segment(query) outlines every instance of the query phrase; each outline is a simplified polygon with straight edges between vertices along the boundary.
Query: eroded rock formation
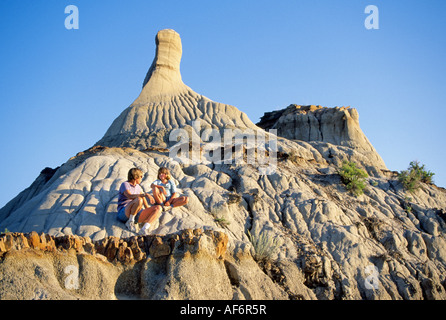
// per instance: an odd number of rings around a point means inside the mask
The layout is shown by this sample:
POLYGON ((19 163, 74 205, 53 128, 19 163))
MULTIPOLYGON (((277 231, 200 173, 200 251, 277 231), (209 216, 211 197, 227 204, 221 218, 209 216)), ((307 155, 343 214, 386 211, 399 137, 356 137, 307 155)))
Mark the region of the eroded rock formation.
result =
POLYGON ((303 141, 309 142, 313 146, 323 155, 325 159, 333 159, 336 165, 348 154, 350 154, 348 161, 353 161, 360 164, 373 174, 376 174, 376 169, 386 170, 387 169, 382 159, 360 128, 359 121, 359 115, 356 109, 348 107, 340 107, 330 108, 312 105, 306 106, 295 105, 293 104, 284 109, 267 113, 262 117, 258 125, 264 129, 276 129, 278 135, 287 139, 303 141))
MULTIPOLYGON (((181 163, 169 157, 173 142, 168 140, 171 129, 184 128, 201 139, 204 128, 266 131, 256 126, 237 108, 212 101, 194 92, 182 82, 179 70, 181 44, 178 34, 169 29, 158 32, 156 57, 145 79, 142 93, 113 123, 98 144, 76 155, 56 169, 46 168, 35 181, 0 210, 0 229, 12 232, 0 237, 0 298, 25 299, 90 298, 113 299, 120 295, 161 299, 446 299, 446 247, 445 234, 446 191, 431 184, 425 184, 413 193, 405 192, 394 173, 389 171, 359 128, 357 113, 354 109, 292 106, 276 115, 270 115, 265 128, 281 129, 277 138, 277 168, 265 175, 257 164, 232 161, 181 163), (129 168, 138 167, 145 173, 141 186, 148 191, 160 166, 169 167, 179 192, 191 198, 186 206, 167 211, 151 227, 152 236, 141 238, 128 231, 116 218, 118 187, 126 179, 129 168), (369 173, 364 194, 357 197, 347 191, 336 171, 343 160, 355 161, 369 173), (79 287, 67 289, 65 268, 71 264, 79 272, 79 287), (263 239, 270 251, 266 259, 255 258, 261 250, 253 239, 263 239), (192 128, 194 120, 201 120, 201 129, 192 128), (200 281, 196 280, 200 269, 200 281)), ((243 157, 251 150, 245 145, 243 157)))
POLYGON ((143 88, 137 99, 114 121, 101 140, 96 143, 100 146, 115 147, 130 147, 138 149, 145 149, 152 146, 167 147, 177 143, 169 140, 170 133, 173 129, 182 128, 196 133, 193 126, 193 121, 199 120, 202 128, 210 128, 220 130, 234 128, 244 129, 248 128, 258 129, 245 114, 232 106, 216 102, 196 93, 183 83, 180 72, 180 65, 182 48, 180 36, 175 31, 167 29, 159 31, 156 37, 156 55, 143 83, 143 88))
MULTIPOLYGON (((269 278, 252 259, 249 253, 239 251, 236 256, 227 255, 228 236, 221 232, 186 229, 176 233, 164 236, 155 235, 126 238, 108 237, 93 243, 89 238, 72 235, 53 237, 46 234, 30 233, 8 233, 0 236, 0 299, 127 299, 132 298, 155 299, 257 299, 288 298, 285 287, 269 278)), ((300 279, 301 288, 293 288, 296 297, 311 298, 315 295, 303 285, 303 275, 300 279)))

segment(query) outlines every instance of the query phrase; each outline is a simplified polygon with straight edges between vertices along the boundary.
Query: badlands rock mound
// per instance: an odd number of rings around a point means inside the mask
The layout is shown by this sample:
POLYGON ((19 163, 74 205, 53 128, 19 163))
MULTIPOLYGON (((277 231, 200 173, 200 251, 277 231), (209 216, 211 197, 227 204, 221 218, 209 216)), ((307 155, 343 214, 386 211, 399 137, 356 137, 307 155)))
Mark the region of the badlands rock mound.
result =
POLYGON ((445 229, 446 194, 444 189, 426 183, 414 193, 407 193, 398 181, 396 175, 388 170, 359 127, 357 111, 353 109, 292 106, 275 114, 267 114, 260 123, 267 131, 253 124, 246 115, 235 107, 212 101, 189 88, 182 82, 180 73, 181 43, 179 35, 172 30, 161 30, 156 37, 156 56, 146 76, 140 96, 114 121, 102 139, 90 149, 79 153, 57 168, 45 168, 31 186, 23 191, 0 210, 0 229, 9 231, 0 237, 0 298, 28 299, 87 298, 116 299, 123 295, 152 299, 446 299, 446 257, 445 229), (137 237, 116 219, 118 189, 131 167, 139 167, 145 174, 142 185, 147 192, 160 166, 168 166, 180 192, 190 197, 188 205, 164 212, 147 237, 137 237), (236 159, 237 152, 224 153, 226 161, 210 156, 189 162, 173 159, 170 153, 180 142, 171 138, 171 131, 183 128, 190 140, 198 139, 200 155, 211 140, 205 131, 212 128, 223 137, 227 129, 249 132, 242 141, 229 140, 219 146, 227 152, 241 145, 241 156, 236 159), (347 191, 336 171, 343 160, 354 161, 369 173, 365 193, 357 197, 347 191), (244 161, 252 155, 264 154, 274 170, 262 171, 259 162, 244 161), (77 272, 78 287, 67 281, 66 267, 77 272), (255 142, 254 146, 246 143, 250 135, 266 137, 255 142), (136 289, 130 293, 124 290, 132 281, 136 289), (279 138, 268 130, 276 128, 279 138), (197 281, 197 269, 202 277, 197 281))
POLYGON ((350 154, 350 160, 360 164, 368 169, 368 171, 377 173, 376 169, 387 170, 384 162, 360 128, 359 123, 359 115, 356 109, 347 107, 342 107, 330 108, 312 105, 310 106, 302 106, 293 104, 284 109, 266 113, 257 125, 265 129, 276 129, 278 135, 287 139, 304 141, 308 142, 327 158, 332 158, 339 165, 338 161, 343 158, 342 154, 350 154))
POLYGON ((143 88, 139 96, 112 124, 102 139, 98 141, 96 145, 111 147, 132 147, 140 150, 155 146, 167 147, 173 144, 169 139, 170 132, 174 129, 181 128, 192 130, 193 120, 200 120, 202 128, 225 129, 238 128, 243 129, 248 128, 258 129, 245 114, 232 106, 215 102, 195 92, 183 83, 180 71, 180 64, 182 52, 181 40, 179 34, 172 30, 161 30, 156 37, 157 50, 155 58, 143 82, 143 88))

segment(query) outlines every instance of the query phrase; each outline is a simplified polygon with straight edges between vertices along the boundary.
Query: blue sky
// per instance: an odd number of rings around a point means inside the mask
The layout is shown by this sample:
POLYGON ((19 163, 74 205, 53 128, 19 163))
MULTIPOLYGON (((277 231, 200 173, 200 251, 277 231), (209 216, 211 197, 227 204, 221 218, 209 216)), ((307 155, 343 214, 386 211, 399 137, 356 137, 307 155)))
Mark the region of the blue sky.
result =
POLYGON ((183 53, 181 68, 183 81, 195 91, 216 101, 233 105, 244 112, 256 123, 265 112, 283 108, 291 104, 314 104, 328 107, 351 106, 359 111, 361 128, 382 157, 390 170, 405 170, 412 160, 418 160, 435 173, 434 180, 438 186, 446 187, 445 149, 446 57, 446 2, 442 0, 381 0, 297 0, 267 1, 263 0, 213 1, 152 1, 0 0, 0 106, 1 110, 0 125, 0 208, 32 183, 43 168, 60 166, 78 152, 89 148, 101 138, 113 121, 140 93, 142 82, 155 54, 155 35, 159 29, 174 28, 182 37, 183 53), (65 8, 75 4, 79 10, 79 30, 65 29, 65 8), (366 30, 364 22, 368 15, 364 11, 368 5, 375 5, 379 10, 379 30, 366 30))

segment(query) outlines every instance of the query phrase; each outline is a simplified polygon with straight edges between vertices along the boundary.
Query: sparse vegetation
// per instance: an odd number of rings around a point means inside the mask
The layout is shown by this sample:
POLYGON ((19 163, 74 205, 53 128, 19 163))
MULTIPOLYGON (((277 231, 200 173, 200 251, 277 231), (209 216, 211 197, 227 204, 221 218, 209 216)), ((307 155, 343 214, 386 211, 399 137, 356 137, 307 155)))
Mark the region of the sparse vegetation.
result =
POLYGON ((407 170, 404 170, 399 173, 398 176, 399 181, 401 182, 406 190, 410 192, 413 192, 421 186, 421 183, 433 183, 433 177, 434 173, 425 170, 425 165, 420 165, 419 161, 412 161, 409 166, 407 170))
POLYGON ((217 217, 213 219, 215 220, 214 221, 218 223, 223 227, 226 227, 231 223, 223 217, 217 217))
POLYGON ((254 252, 253 256, 255 260, 259 262, 263 262, 271 260, 273 254, 276 249, 280 246, 280 242, 277 238, 274 239, 264 231, 258 234, 252 234, 248 229, 247 233, 248 237, 254 248, 254 252))
POLYGON ((342 181, 346 186, 347 190, 351 191, 356 197, 362 194, 366 185, 365 179, 369 176, 364 170, 357 167, 356 163, 352 162, 344 161, 342 167, 338 171, 338 173, 341 177, 342 181))
POLYGON ((412 213, 412 207, 410 202, 413 200, 411 198, 406 196, 403 203, 403 207, 407 214, 408 213, 412 213))

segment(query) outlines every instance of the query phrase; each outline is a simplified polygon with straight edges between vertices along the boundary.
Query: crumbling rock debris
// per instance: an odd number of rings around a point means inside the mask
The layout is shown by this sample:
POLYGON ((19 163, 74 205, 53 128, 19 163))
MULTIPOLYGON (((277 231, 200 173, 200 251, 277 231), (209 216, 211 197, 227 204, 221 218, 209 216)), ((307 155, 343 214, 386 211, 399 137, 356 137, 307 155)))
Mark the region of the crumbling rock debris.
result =
POLYGON ((200 239, 202 235, 207 235, 215 246, 215 258, 223 258, 227 250, 228 236, 221 232, 209 230, 204 231, 200 229, 193 230, 187 229, 177 233, 165 236, 155 235, 140 236, 140 235, 127 238, 119 238, 112 236, 93 242, 89 237, 85 237, 74 235, 66 235, 55 237, 43 233, 39 234, 35 231, 28 233, 15 233, 9 232, 0 235, 0 258, 12 250, 23 250, 28 248, 38 250, 45 252, 61 252, 73 250, 77 253, 83 253, 105 257, 107 261, 112 262, 135 263, 145 259, 149 256, 153 258, 157 258, 170 255, 175 248, 181 248, 188 251, 193 254, 200 250, 200 239))

